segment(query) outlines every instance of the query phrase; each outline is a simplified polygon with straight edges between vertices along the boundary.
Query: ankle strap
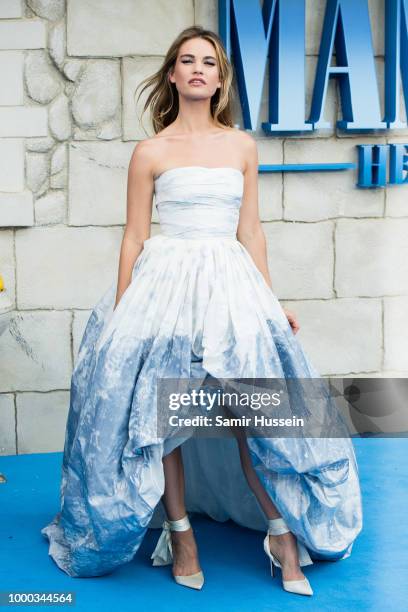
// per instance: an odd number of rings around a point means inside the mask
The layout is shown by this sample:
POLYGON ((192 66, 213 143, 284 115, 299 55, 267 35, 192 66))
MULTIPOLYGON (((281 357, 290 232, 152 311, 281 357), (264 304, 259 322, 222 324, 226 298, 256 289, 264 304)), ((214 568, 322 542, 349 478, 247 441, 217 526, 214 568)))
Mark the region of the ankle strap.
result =
POLYGON ((269 519, 268 522, 268 534, 275 535, 280 535, 288 532, 289 530, 284 519, 281 517, 274 519, 269 519))
POLYGON ((189 515, 185 515, 185 516, 178 520, 167 520, 167 522, 171 531, 184 531, 188 530, 191 526, 188 516, 189 515))

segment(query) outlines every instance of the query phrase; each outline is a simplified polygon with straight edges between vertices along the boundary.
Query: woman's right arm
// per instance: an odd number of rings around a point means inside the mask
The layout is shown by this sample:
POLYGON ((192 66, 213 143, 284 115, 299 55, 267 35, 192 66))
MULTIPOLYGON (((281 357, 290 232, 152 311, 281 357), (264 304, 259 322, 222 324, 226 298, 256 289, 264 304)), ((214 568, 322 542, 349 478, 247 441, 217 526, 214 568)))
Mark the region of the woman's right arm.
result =
POLYGON ((133 268, 136 260, 143 249, 143 242, 150 237, 150 228, 152 212, 152 203, 154 187, 151 154, 151 148, 147 141, 141 141, 136 145, 129 163, 127 187, 127 219, 120 251, 117 290, 114 309, 131 282, 133 268))

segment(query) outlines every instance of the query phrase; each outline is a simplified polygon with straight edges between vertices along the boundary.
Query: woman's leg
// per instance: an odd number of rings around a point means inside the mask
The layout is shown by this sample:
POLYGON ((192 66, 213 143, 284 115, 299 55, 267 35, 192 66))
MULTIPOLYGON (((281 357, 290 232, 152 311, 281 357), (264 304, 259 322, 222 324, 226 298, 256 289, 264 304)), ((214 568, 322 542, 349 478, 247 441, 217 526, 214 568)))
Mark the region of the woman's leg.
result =
MULTIPOLYGON (((186 511, 184 499, 184 472, 180 445, 166 455, 163 459, 165 482, 165 487, 162 499, 169 520, 176 520, 180 519, 186 515, 186 511)), ((197 549, 193 532, 191 528, 185 531, 170 531, 173 551, 173 575, 189 575, 200 571, 197 549)))
MULTIPOLYGON (((252 463, 246 437, 245 427, 230 426, 237 440, 242 468, 249 486, 255 495, 267 518, 272 519, 277 518, 281 516, 279 512, 262 485, 252 463)), ((269 535, 269 543, 272 554, 276 555, 282 566, 282 572, 284 580, 301 580, 305 577, 300 568, 299 564, 296 537, 290 532, 277 536, 269 535)))

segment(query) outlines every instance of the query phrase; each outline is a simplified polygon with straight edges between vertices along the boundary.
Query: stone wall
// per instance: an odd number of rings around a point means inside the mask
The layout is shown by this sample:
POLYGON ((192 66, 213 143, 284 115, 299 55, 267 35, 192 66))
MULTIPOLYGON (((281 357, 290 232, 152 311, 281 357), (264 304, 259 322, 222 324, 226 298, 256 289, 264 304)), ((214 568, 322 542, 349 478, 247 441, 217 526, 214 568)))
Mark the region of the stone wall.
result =
MULTIPOLYGON (((125 221, 127 167, 136 141, 151 134, 146 113, 142 127, 133 97, 136 84, 160 65, 167 48, 179 31, 195 22, 217 30, 217 0, 28 0, 3 0, 0 6, 0 268, 6 287, 0 298, 12 301, 13 313, 10 329, 0 337, 0 455, 62 450, 69 399, 70 377, 84 327, 94 304, 116 276, 120 244, 125 221)), ((290 173, 259 176, 260 211, 268 244, 269 263, 274 290, 283 305, 295 311, 301 325, 299 339, 322 374, 344 376, 406 376, 408 372, 408 333, 404 315, 408 308, 406 285, 408 274, 406 187, 366 190, 356 188, 356 173, 290 173)), ((261 163, 343 162, 357 160, 357 143, 408 142, 408 130, 371 136, 344 134, 335 129, 300 137, 266 138, 260 127, 255 133, 261 163)), ((308 117, 325 1, 307 1, 307 74, 306 113, 308 117)), ((371 0, 370 5, 379 88, 383 87, 384 54, 382 0, 371 0)), ((340 114, 335 85, 331 82, 325 118, 334 125, 340 114)), ((267 120, 267 80, 260 123, 267 120)), ((152 233, 158 232, 157 212, 154 208, 152 233)), ((242 126, 242 116, 236 103, 236 123, 242 126)))

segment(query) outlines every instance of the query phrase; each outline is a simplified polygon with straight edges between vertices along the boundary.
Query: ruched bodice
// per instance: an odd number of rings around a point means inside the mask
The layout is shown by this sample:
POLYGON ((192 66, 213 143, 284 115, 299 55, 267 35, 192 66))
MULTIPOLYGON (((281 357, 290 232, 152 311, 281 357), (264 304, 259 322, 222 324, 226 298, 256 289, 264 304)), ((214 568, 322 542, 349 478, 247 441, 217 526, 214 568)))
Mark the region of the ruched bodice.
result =
POLYGON ((165 236, 177 238, 195 238, 199 239, 216 238, 235 238, 239 219, 239 212, 242 200, 244 179, 243 173, 238 169, 231 167, 212 168, 197 166, 178 167, 165 171, 155 179, 155 199, 162 232, 165 236))

